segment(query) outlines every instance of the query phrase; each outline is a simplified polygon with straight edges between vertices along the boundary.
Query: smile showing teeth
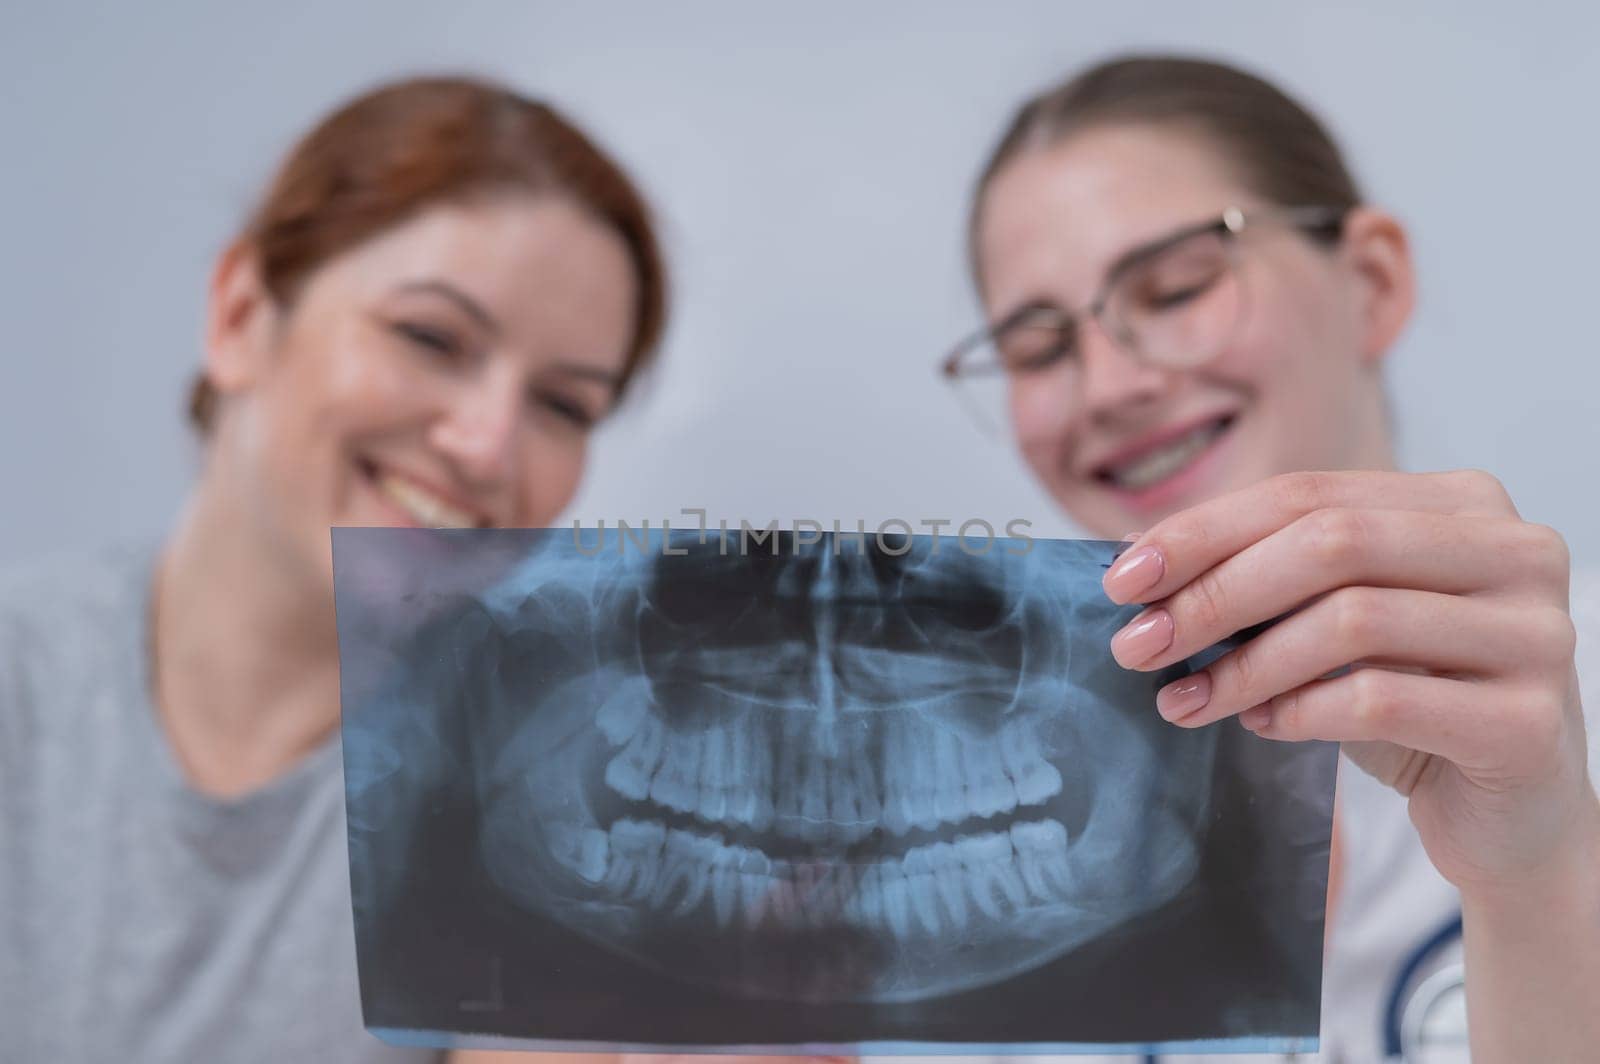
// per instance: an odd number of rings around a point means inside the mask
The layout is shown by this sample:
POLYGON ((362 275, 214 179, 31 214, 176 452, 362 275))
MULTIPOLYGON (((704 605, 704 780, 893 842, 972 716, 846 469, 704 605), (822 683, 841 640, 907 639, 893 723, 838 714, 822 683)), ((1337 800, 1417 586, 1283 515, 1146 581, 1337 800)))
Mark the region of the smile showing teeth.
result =
POLYGON ((1142 490, 1170 477, 1188 465, 1228 428, 1231 419, 1224 418, 1203 425, 1167 445, 1145 454, 1130 462, 1111 468, 1104 473, 1104 477, 1118 487, 1133 490, 1142 490))
POLYGON ((424 527, 439 528, 477 528, 481 523, 472 514, 455 507, 411 482, 393 475, 379 472, 374 482, 384 494, 424 527))

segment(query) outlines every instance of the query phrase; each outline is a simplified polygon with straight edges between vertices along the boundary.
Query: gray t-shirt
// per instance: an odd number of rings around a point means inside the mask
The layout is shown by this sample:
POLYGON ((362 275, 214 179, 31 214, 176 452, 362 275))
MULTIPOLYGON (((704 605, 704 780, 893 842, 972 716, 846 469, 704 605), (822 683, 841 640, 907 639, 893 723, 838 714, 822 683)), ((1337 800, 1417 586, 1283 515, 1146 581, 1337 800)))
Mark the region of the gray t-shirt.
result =
POLYGON ((204 1061, 210 1064, 299 1061, 400 1062, 436 1061, 437 1052, 389 1047, 362 1029, 352 925, 339 745, 336 736, 267 787, 237 800, 217 800, 187 786, 152 708, 147 663, 147 608, 155 555, 151 549, 124 549, 0 573, 0 1059, 33 1062, 204 1061))

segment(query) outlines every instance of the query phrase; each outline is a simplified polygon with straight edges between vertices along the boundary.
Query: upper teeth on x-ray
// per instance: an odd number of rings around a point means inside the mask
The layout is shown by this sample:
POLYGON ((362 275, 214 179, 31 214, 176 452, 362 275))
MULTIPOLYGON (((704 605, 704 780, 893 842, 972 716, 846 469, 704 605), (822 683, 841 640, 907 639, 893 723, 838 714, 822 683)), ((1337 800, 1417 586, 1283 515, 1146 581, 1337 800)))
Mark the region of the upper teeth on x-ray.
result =
POLYGON ((1149 706, 1148 680, 1120 671, 1106 653, 1108 605, 1098 587, 1099 565, 1064 565, 1059 550, 971 556, 950 541, 916 537, 888 544, 780 539, 777 553, 728 551, 725 541, 673 540, 684 556, 613 550, 589 558, 554 540, 481 601, 498 639, 476 714, 488 742, 480 753, 481 857, 493 881, 514 903, 668 975, 743 996, 811 1001, 909 1001, 995 982, 1045 963, 1167 900, 1194 876, 1211 780, 1211 743, 1163 724, 1149 706))

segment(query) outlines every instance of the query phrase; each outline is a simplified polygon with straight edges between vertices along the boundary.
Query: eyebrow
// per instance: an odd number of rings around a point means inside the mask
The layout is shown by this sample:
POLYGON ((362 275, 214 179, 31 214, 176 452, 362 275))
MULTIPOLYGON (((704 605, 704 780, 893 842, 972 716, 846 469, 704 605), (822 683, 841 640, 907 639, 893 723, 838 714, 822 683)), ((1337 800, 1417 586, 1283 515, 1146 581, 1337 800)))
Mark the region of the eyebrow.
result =
MULTIPOLYGON (((1121 274, 1144 259, 1184 240, 1219 226, 1220 217, 1186 225, 1122 251, 1111 263, 1102 275, 1102 279, 1096 298, 1121 274)), ((1045 310, 1068 313, 1067 308, 1051 296, 1034 296, 1024 301, 999 319, 993 328, 998 329, 1006 327, 1036 311, 1045 310)))
POLYGON ((621 375, 608 370, 580 363, 568 361, 561 361, 553 364, 551 368, 555 371, 568 376, 594 381, 606 385, 614 390, 621 384, 621 375))
MULTIPOLYGON (((426 279, 403 283, 397 290, 401 292, 428 292, 442 297, 452 302, 494 336, 499 337, 502 331, 497 321, 485 307, 463 291, 447 282, 433 279, 426 279)), ((567 376, 598 382, 615 391, 620 385, 623 376, 612 371, 573 361, 558 361, 550 368, 567 376)))
POLYGON ((1222 223, 1220 214, 1216 217, 1182 226, 1167 233, 1126 250, 1115 258, 1104 274, 1107 283, 1141 260, 1189 238, 1219 227, 1222 223))
POLYGON ((403 283, 396 291, 405 292, 425 292, 437 295, 453 303, 488 332, 497 337, 502 333, 499 324, 492 314, 480 303, 460 289, 444 281, 427 279, 403 283))

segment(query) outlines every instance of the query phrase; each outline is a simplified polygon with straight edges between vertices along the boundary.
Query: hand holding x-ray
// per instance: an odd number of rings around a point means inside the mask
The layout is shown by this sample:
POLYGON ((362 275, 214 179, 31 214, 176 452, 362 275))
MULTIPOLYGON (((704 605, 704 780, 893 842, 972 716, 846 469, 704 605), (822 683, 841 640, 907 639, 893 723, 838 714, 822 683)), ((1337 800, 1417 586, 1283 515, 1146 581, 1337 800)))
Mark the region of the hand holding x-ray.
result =
POLYGON ((1582 854, 1568 843, 1574 827, 1587 823, 1595 799, 1584 774, 1583 716, 1573 675, 1573 624, 1567 610, 1569 563, 1565 545, 1552 529, 1522 521, 1499 482, 1483 473, 1411 474, 1356 472, 1279 477, 1172 516, 1138 538, 1106 580, 1117 601, 1154 604, 1128 626, 1148 625, 1158 641, 1113 643, 1122 664, 1142 670, 1161 669, 1238 630, 1293 611, 1294 615, 1158 697, 1184 727, 1201 727, 1237 714, 1248 729, 1274 740, 1339 740, 1357 764, 1411 798, 1412 815, 1432 861, 1466 895, 1525 880, 1582 854), (1581 741, 1561 741, 1575 730, 1581 741))
POLYGON ((1278 477, 1169 517, 1141 536, 1106 586, 1118 601, 1152 604, 1118 640, 1118 659, 1137 669, 1159 669, 1226 631, 1294 611, 1274 628, 1158 696, 1165 712, 1185 727, 1204 727, 1234 714, 1248 730, 1273 740, 1339 740, 1357 764, 1409 797, 1410 814, 1434 867, 1461 890, 1475 1053, 1507 1060, 1568 1058, 1573 1018, 1588 1013, 1587 995, 1600 977, 1600 956, 1571 948, 1569 935, 1587 935, 1600 875, 1600 803, 1585 766, 1585 727, 1574 661, 1575 629, 1568 608, 1570 573, 1567 546, 1553 529, 1523 521, 1500 483, 1486 473, 1468 472, 1422 475, 1367 471, 1278 477))

